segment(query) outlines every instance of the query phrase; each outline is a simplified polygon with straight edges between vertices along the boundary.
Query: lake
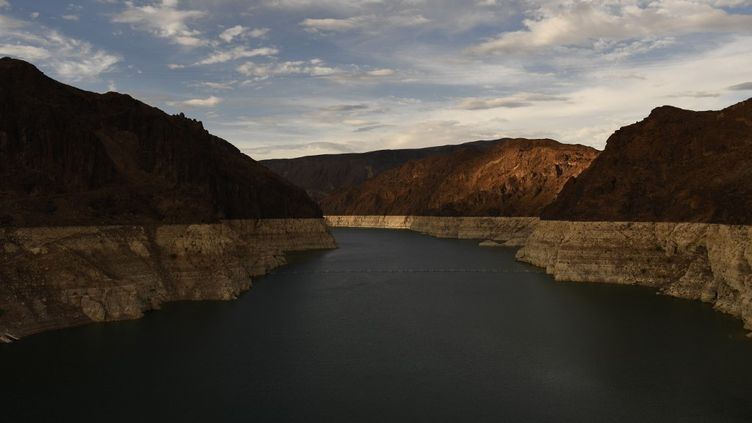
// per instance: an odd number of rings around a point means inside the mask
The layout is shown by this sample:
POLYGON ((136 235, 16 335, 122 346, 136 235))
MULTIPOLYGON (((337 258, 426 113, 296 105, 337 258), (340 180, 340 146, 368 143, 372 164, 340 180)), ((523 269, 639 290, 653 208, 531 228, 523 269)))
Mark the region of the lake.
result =
POLYGON ((334 229, 340 249, 291 254, 290 264, 255 282, 255 287, 235 302, 174 303, 140 320, 91 325, 32 336, 14 344, 0 346, 0 420, 7 422, 285 422, 440 421, 551 422, 752 422, 752 340, 746 338, 740 321, 716 312, 706 304, 661 296, 645 288, 612 285, 556 282, 537 268, 516 262, 512 248, 480 249, 475 241, 437 239, 406 231, 334 229))

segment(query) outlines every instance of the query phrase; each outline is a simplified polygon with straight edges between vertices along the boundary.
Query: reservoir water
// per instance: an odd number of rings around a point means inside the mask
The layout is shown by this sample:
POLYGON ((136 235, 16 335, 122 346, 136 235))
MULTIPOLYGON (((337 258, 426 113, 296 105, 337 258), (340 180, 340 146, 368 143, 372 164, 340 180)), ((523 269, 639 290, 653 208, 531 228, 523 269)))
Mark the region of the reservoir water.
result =
POLYGON ((253 289, 234 302, 175 303, 140 320, 93 325, 31 336, 15 344, 0 346, 0 422, 361 422, 366 421, 495 422, 752 422, 752 340, 745 338, 741 323, 700 303, 659 296, 649 289, 601 284, 559 283, 532 266, 515 262, 513 249, 480 249, 475 241, 444 240, 402 231, 334 229, 340 249, 291 255, 291 264, 257 281, 253 289))

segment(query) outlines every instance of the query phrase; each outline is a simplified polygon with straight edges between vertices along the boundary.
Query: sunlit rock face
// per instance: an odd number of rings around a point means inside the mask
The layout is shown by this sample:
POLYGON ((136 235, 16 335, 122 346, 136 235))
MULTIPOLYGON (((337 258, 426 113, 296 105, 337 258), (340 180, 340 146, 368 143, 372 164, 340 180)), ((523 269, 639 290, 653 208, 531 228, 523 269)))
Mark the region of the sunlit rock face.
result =
POLYGON ((356 187, 329 195, 319 202, 326 215, 500 216, 538 216, 544 208, 553 201, 560 190, 569 179, 578 175, 598 156, 598 151, 586 146, 563 144, 550 140, 507 139, 484 148, 479 148, 473 145, 448 153, 408 162, 397 168, 386 171, 356 187))

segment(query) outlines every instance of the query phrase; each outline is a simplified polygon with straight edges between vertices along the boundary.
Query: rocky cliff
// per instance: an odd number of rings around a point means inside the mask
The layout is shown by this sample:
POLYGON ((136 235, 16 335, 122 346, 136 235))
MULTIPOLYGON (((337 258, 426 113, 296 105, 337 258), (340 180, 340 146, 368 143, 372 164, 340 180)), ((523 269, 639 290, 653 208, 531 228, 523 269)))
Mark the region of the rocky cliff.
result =
POLYGON ((208 133, 198 121, 169 115, 123 94, 93 94, 54 81, 26 62, 5 58, 0 60, 0 341, 8 341, 31 333, 90 322, 135 318, 165 302, 179 300, 230 299, 251 286, 251 279, 284 262, 284 251, 335 247, 334 241, 321 218, 320 208, 299 188, 282 179, 223 140, 208 133))
POLYGON ((334 227, 398 229, 411 230, 441 238, 474 239, 490 240, 505 246, 522 246, 533 231, 539 218, 529 217, 449 217, 427 216, 350 216, 325 216, 327 225, 334 227))
POLYGON ((278 159, 264 160, 260 162, 267 167, 300 187, 304 188, 312 198, 319 201, 331 194, 339 191, 357 186, 387 170, 398 167, 408 161, 421 159, 437 155, 449 154, 470 146, 480 150, 486 149, 505 140, 474 141, 457 145, 450 145, 413 149, 382 150, 363 153, 333 154, 312 156, 290 159, 278 159))
POLYGON ((235 220, 212 224, 174 224, 170 225, 6 228, 0 230, 0 314, 0 338, 18 337, 46 330, 93 322, 139 318, 145 311, 158 309, 163 302, 182 300, 230 300, 251 287, 252 279, 285 263, 284 251, 290 251, 336 247, 322 219, 261 219, 257 220, 235 220))
POLYGON ((657 108, 644 120, 619 130, 609 138, 606 148, 587 170, 567 183, 555 201, 544 210, 542 218, 517 256, 520 260, 544 267, 558 280, 635 284, 653 287, 668 295, 705 301, 713 304, 715 308, 743 319, 747 328, 752 329, 752 171, 749 160, 752 155, 752 99, 719 111, 694 112, 670 107, 657 108))
POLYGON ((655 109, 645 120, 618 130, 609 138, 605 149, 591 167, 565 185, 557 200, 543 211, 542 217, 548 220, 701 222, 705 223, 752 224, 752 167, 749 162, 752 155, 752 98, 720 111, 695 112, 666 106, 655 109))
POLYGON ((537 216, 556 196, 565 183, 588 167, 593 159, 598 156, 598 151, 586 146, 563 144, 550 140, 508 139, 483 148, 467 145, 450 153, 407 162, 399 167, 385 172, 354 188, 335 193, 319 202, 327 215, 498 216, 537 216))
POLYGON ((259 164, 227 142, 208 133, 200 122, 180 116, 172 116, 125 95, 115 93, 99 94, 84 91, 53 81, 27 62, 5 58, 0 61, 0 225, 27 226, 217 222, 222 219, 244 219, 289 217, 308 218, 321 216, 319 209, 301 190, 259 164))
POLYGON ((518 259, 543 268, 557 280, 643 285, 653 287, 668 295, 711 303, 718 310, 742 318, 747 329, 752 330, 752 226, 693 223, 615 222, 586 222, 540 221, 523 247, 517 254, 518 259))

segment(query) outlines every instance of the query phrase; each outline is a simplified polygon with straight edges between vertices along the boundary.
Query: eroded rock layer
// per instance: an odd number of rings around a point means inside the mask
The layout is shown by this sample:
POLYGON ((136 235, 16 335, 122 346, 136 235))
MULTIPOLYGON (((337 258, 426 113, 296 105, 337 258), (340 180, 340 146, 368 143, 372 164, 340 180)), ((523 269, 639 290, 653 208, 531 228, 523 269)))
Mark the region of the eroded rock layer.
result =
POLYGON ((442 238, 473 239, 493 240, 507 246, 521 246, 532 232, 538 220, 537 218, 527 217, 448 217, 426 216, 325 216, 327 225, 334 227, 369 228, 402 229, 410 230, 442 238))
POLYGON ((0 228, 0 337, 6 340, 42 331, 93 322, 140 318, 145 311, 156 309, 164 302, 183 300, 230 300, 251 287, 252 279, 286 262, 283 252, 336 247, 322 219, 265 219, 227 221, 215 224, 123 226, 0 228))
POLYGON ((518 259, 543 268, 557 280, 643 285, 655 288, 668 295, 712 303, 717 310, 742 318, 747 329, 752 330, 752 226, 692 223, 540 221, 517 255, 518 259))

